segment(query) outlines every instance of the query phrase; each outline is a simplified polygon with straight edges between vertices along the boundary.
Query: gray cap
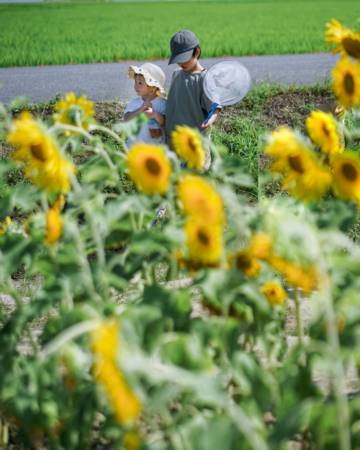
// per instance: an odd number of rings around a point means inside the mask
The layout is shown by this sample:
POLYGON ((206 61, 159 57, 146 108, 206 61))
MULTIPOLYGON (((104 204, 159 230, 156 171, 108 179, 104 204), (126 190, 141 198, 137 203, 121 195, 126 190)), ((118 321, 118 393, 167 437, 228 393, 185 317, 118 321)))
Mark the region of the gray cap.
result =
POLYGON ((168 64, 180 63, 184 63, 190 60, 192 56, 195 47, 199 46, 199 40, 193 32, 189 30, 181 30, 174 35, 171 39, 170 44, 171 55, 168 64))

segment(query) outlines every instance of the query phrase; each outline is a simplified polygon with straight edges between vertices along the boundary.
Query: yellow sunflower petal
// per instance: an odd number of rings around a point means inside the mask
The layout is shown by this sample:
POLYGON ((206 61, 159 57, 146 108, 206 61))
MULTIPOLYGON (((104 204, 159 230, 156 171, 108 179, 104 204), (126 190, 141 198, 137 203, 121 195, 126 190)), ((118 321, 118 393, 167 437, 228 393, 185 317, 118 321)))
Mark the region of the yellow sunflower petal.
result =
POLYGON ((247 276, 250 278, 257 277, 261 269, 261 266, 257 259, 252 256, 248 250, 243 250, 236 253, 234 258, 235 266, 247 276))
POLYGON ((341 198, 355 201, 360 207, 360 158, 356 152, 347 151, 334 157, 331 162, 333 173, 334 183, 333 188, 335 195, 341 198))
POLYGON ((283 304, 283 303, 287 297, 287 295, 285 291, 279 282, 275 281, 268 281, 261 287, 261 291, 271 305, 279 305, 283 304))
POLYGON ((146 194, 152 195, 155 194, 163 194, 168 190, 171 173, 171 168, 170 163, 164 152, 163 147, 142 143, 133 145, 128 154, 127 163, 129 174, 138 189, 146 194))
POLYGON ((323 196, 329 188, 331 183, 331 175, 328 169, 320 163, 315 153, 305 146, 301 139, 291 130, 285 127, 273 132, 265 149, 265 153, 272 157, 271 171, 279 174, 283 177, 282 186, 289 194, 300 200, 307 201, 317 199, 323 196))
POLYGON ((310 265, 307 267, 302 267, 297 264, 290 261, 285 260, 279 256, 273 255, 267 260, 271 266, 282 275, 288 284, 294 287, 300 288, 307 294, 316 289, 318 283, 318 279, 317 272, 315 267, 310 265))
POLYGON ((211 184, 199 176, 185 175, 179 180, 177 192, 185 214, 192 216, 209 223, 224 223, 224 212, 223 201, 218 193, 211 184))
POLYGON ((61 154, 57 144, 53 138, 41 124, 32 118, 30 113, 24 111, 19 118, 14 120, 10 131, 6 140, 17 148, 12 155, 13 160, 21 163, 25 166, 24 175, 32 181, 37 186, 49 192, 67 192, 70 188, 70 177, 75 172, 75 168, 72 163, 66 160, 61 154))
POLYGON ((218 224, 210 224, 206 222, 198 221, 190 218, 186 223, 185 227, 186 239, 189 257, 190 260, 197 264, 204 266, 217 266, 220 262, 223 252, 223 228, 218 224))
POLYGON ((94 103, 86 98, 85 96, 77 97, 74 92, 69 92, 71 93, 66 94, 65 99, 60 100, 56 103, 54 108, 55 112, 53 116, 56 123, 72 125, 81 127, 87 130, 95 114, 94 103))
POLYGON ((343 151, 340 135, 339 135, 336 122, 334 118, 331 114, 320 111, 313 111, 306 120, 306 128, 311 139, 316 145, 320 147, 321 151, 329 155, 333 155, 342 151, 343 151))
POLYGON ((130 424, 137 419, 141 411, 141 403, 137 397, 127 384, 122 374, 113 361, 106 359, 99 358, 95 363, 94 368, 94 373, 97 381, 103 386, 115 415, 120 424, 130 424))
POLYGON ((328 43, 334 44, 338 47, 335 47, 334 51, 340 51, 341 47, 340 45, 342 40, 344 36, 348 34, 351 30, 343 26, 340 22, 335 19, 332 19, 331 21, 326 24, 325 39, 325 41, 328 43))
POLYGON ((264 260, 266 260, 270 257, 272 250, 272 238, 269 234, 263 233, 259 233, 252 236, 250 240, 249 248, 249 252, 253 258, 264 260))
POLYGON ((358 107, 360 104, 360 63, 357 61, 352 61, 348 58, 344 57, 336 64, 332 72, 333 82, 333 90, 341 105, 348 109, 358 107))
POLYGON ((126 382, 116 363, 116 357, 119 347, 119 324, 115 321, 111 321, 101 325, 93 334, 92 341, 92 348, 94 355, 94 366, 93 370, 96 381, 102 385, 108 398, 114 413, 120 424, 130 424, 137 419, 141 412, 141 402, 126 382))
POLYGON ((203 146, 202 139, 200 133, 196 130, 186 126, 177 126, 175 130, 172 134, 172 143, 175 151, 180 158, 186 161, 188 168, 203 169, 205 162, 205 151, 203 146))
POLYGON ((299 147, 299 141, 297 137, 293 131, 289 128, 284 126, 279 128, 272 132, 264 149, 264 153, 271 157, 275 161, 286 157, 288 153, 299 147))
POLYGON ((283 189, 296 199, 307 202, 319 199, 324 196, 331 187, 332 179, 330 171, 324 166, 315 163, 307 166, 307 168, 301 176, 295 176, 291 174, 285 177, 282 183, 283 189))
POLYGON ((52 245, 56 243, 60 238, 62 234, 63 230, 63 221, 61 217, 60 211, 61 209, 59 203, 55 203, 55 205, 48 210, 46 218, 46 234, 45 241, 48 245, 52 245))
POLYGON ((352 57, 360 60, 360 34, 348 28, 344 27, 341 23, 334 19, 332 19, 326 26, 325 38, 326 42, 331 43, 336 45, 333 50, 336 54, 338 52, 352 57))

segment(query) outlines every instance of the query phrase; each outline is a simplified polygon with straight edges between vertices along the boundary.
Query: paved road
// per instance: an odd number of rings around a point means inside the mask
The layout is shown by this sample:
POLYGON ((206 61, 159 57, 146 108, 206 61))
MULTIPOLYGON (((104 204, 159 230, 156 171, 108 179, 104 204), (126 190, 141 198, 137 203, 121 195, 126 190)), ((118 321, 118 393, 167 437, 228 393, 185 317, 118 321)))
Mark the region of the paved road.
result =
MULTIPOLYGON (((112 100, 116 99, 125 102, 134 96, 132 83, 127 76, 127 71, 129 64, 137 63, 133 61, 117 63, 111 63, 53 66, 26 67, 16 68, 0 68, 0 102, 8 103, 17 96, 27 96, 32 102, 47 101, 60 94, 70 91, 86 94, 92 100, 112 100)), ((316 54, 269 56, 257 56, 233 58, 227 58, 240 60, 248 69, 255 83, 267 82, 288 85, 307 85, 324 82, 329 77, 331 69, 338 57, 327 53, 318 53, 316 54)), ((167 76, 167 88, 172 73, 176 66, 168 66, 166 61, 153 61, 162 67, 167 76)), ((202 60, 202 64, 206 67, 226 58, 212 58, 202 60)))

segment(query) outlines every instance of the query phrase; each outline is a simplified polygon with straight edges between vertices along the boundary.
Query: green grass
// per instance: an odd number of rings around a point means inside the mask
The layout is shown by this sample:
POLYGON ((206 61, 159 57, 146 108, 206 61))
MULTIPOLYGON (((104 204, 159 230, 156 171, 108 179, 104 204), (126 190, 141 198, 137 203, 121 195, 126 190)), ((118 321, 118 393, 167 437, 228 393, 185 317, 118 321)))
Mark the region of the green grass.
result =
POLYGON ((253 55, 316 52, 329 50, 323 39, 325 22, 334 17, 350 26, 354 26, 360 14, 360 4, 358 0, 345 1, 307 0, 303 1, 259 0, 239 0, 235 2, 162 2, 104 3, 68 3, 21 5, 0 5, 0 67, 31 65, 79 63, 141 59, 166 58, 169 54, 169 39, 173 33, 182 28, 189 28, 198 34, 202 45, 203 57, 231 55, 253 55))

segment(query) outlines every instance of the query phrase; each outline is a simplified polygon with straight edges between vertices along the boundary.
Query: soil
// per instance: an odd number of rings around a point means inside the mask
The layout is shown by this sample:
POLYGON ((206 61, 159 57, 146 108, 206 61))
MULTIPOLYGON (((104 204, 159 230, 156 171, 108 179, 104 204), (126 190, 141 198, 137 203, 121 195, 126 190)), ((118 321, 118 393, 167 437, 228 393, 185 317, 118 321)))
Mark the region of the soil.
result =
POLYGON ((319 110, 334 113, 336 106, 335 99, 329 90, 322 89, 313 91, 296 91, 281 92, 276 95, 270 96, 266 101, 263 110, 263 114, 266 126, 272 129, 282 125, 287 125, 291 127, 299 127, 299 125, 304 124, 306 118, 311 110, 319 110))

